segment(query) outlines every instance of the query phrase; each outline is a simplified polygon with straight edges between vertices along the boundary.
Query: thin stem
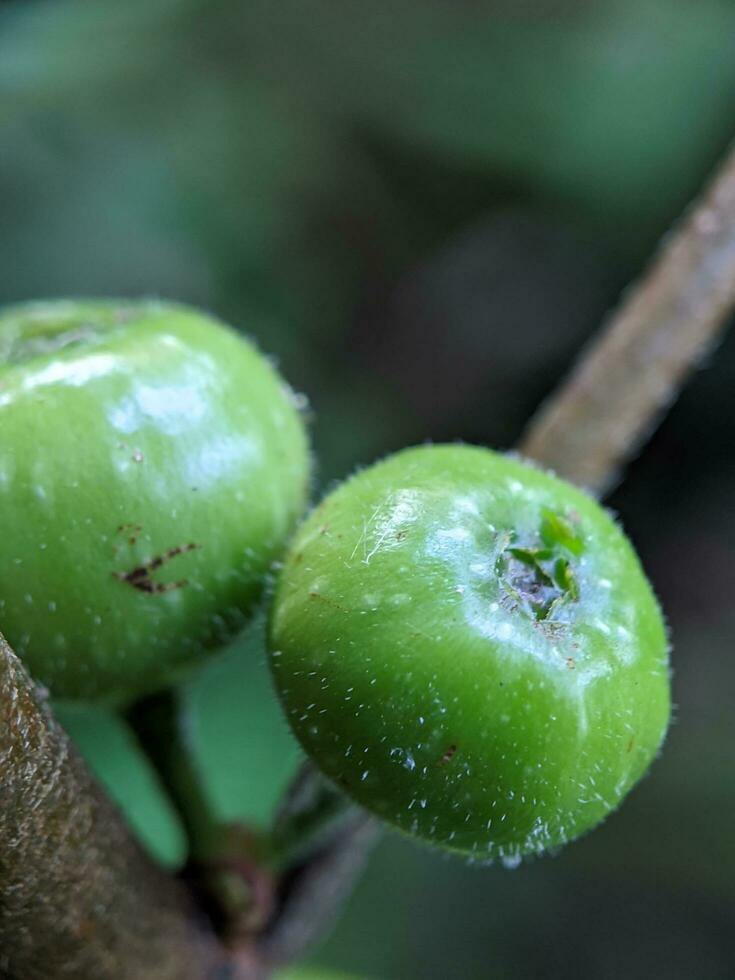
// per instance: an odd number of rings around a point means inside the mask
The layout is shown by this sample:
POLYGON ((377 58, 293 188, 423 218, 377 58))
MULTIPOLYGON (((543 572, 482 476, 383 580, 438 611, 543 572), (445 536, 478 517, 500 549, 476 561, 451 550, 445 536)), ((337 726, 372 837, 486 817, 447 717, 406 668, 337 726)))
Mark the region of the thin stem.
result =
POLYGON ((326 780, 308 761, 303 765, 287 791, 271 832, 261 836, 243 826, 219 824, 206 798, 187 740, 176 691, 164 691, 137 704, 127 717, 176 804, 187 829, 192 853, 191 869, 224 936, 236 947, 249 946, 256 949, 263 965, 289 962, 320 936, 333 921, 342 897, 349 893, 377 836, 377 823, 326 780))
POLYGON ((163 784, 175 803, 187 833, 190 855, 197 861, 205 861, 217 855, 222 843, 222 827, 213 814, 211 804, 206 795, 201 777, 186 739, 178 694, 175 690, 164 690, 136 704, 128 715, 128 721, 159 775, 163 784))
POLYGON ((313 854, 325 849, 335 837, 341 836, 344 827, 350 825, 356 812, 360 812, 359 808, 321 774, 311 762, 307 761, 300 768, 286 791, 271 832, 271 847, 274 861, 279 869, 287 869, 303 863, 313 854))
POLYGON ((272 964, 285 963, 298 957, 327 931, 358 880, 369 855, 379 836, 379 823, 364 810, 353 803, 322 776, 311 762, 305 762, 287 792, 273 828, 272 839, 279 870, 275 913, 259 941, 259 949, 266 961, 272 964))
POLYGON ((0 635, 0 759, 3 765, 0 786, 0 969, 4 976, 25 980, 68 976, 79 980, 195 980, 220 977, 227 958, 183 885, 154 866, 133 841, 119 814, 90 775, 15 654, 0 635))
POLYGON ((641 445, 675 397, 686 378, 720 337, 735 302, 735 149, 727 157, 709 187, 665 241, 649 269, 628 292, 560 389, 535 415, 519 447, 521 453, 594 492, 603 493, 617 480, 622 466, 641 445))
POLYGON ((129 712, 128 719, 141 744, 156 768, 160 778, 176 806, 187 832, 189 847, 188 875, 208 909, 224 941, 238 950, 254 948, 258 935, 269 921, 274 911, 276 882, 270 864, 267 836, 244 824, 224 823, 218 819, 206 792, 189 739, 179 693, 175 690, 164 690, 140 702, 129 712))

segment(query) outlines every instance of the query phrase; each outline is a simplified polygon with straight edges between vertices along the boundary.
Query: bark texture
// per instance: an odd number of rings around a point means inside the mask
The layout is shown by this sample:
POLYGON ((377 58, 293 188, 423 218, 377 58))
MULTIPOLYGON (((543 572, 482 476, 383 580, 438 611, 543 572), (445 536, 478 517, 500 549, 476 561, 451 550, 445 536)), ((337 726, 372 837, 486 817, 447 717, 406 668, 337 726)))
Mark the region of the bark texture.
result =
POLYGON ((228 976, 219 967, 219 956, 182 883, 160 871, 146 858, 48 710, 43 695, 34 687, 20 661, 0 635, 0 975, 18 980, 72 977, 76 980, 196 980, 228 976))

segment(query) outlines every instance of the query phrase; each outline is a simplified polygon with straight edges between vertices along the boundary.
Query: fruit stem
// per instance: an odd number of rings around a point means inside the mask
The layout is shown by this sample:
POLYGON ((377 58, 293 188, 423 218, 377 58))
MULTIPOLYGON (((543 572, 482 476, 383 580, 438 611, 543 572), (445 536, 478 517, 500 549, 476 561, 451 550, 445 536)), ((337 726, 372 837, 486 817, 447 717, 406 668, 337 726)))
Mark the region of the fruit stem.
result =
POLYGON ((233 945, 244 944, 256 950, 261 964, 275 965, 292 961, 331 924, 344 897, 350 891, 377 836, 377 823, 322 777, 310 763, 305 763, 287 792, 269 835, 260 836, 249 828, 223 825, 213 814, 188 744, 180 703, 175 691, 163 691, 136 704, 127 717, 178 809, 190 840, 192 878, 196 879, 220 931, 233 945))
POLYGON ((144 750, 156 769, 163 784, 176 806, 187 833, 190 855, 196 862, 204 862, 215 857, 222 834, 222 825, 214 816, 186 737, 185 725, 178 696, 174 690, 164 690, 135 704, 128 714, 128 721, 144 750))
POLYGON ((326 780, 311 762, 305 762, 288 788, 277 815, 271 833, 271 844, 274 862, 281 870, 304 862, 310 854, 324 849, 335 836, 339 835, 344 827, 350 824, 360 810, 342 793, 326 780))
POLYGON ((641 279, 627 291, 621 302, 556 393, 536 412, 519 446, 519 452, 568 479, 601 495, 619 479, 621 467, 644 442, 691 372, 722 335, 735 301, 735 148, 730 151, 715 178, 673 232, 666 237, 659 252, 641 279))
POLYGON ((322 776, 308 760, 302 767, 287 792, 272 829, 273 856, 278 869, 277 908, 270 925, 259 940, 259 948, 268 962, 279 964, 290 962, 303 954, 332 924, 359 877, 370 853, 379 836, 379 823, 353 803, 322 776))

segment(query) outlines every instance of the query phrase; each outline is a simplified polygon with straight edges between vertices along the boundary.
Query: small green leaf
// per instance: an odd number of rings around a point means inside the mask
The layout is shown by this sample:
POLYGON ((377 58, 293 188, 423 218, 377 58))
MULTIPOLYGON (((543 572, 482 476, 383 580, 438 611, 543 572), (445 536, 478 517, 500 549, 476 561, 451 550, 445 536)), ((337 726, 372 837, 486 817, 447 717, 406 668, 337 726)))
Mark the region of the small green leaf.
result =
POLYGON ((569 562, 563 558, 559 558, 555 564, 554 569, 554 583, 570 598, 576 601, 579 597, 579 587, 569 562))
POLYGON ((562 547, 575 556, 580 556, 584 550, 584 543, 568 519, 550 510, 544 510, 541 531, 542 540, 550 547, 562 547))

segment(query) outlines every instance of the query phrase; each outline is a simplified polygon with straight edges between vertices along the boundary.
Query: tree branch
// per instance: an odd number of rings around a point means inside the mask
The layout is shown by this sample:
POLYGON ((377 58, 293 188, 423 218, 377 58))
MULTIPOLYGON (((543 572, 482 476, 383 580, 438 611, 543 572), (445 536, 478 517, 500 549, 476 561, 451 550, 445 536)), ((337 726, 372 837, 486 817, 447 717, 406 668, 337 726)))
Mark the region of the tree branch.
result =
POLYGON ((735 150, 731 151, 707 190, 664 243, 649 269, 627 294, 562 386, 533 418, 519 447, 521 453, 556 471, 559 475, 601 494, 617 479, 620 469, 645 440, 689 374, 722 333, 735 300, 735 150))
MULTIPOLYGON (((0 892, 0 974, 15 980, 45 980, 49 977, 71 977, 83 980, 198 980, 225 976, 226 958, 182 884, 155 867, 136 846, 113 805, 94 781, 15 655, 0 635, 0 892)), ((228 972, 227 977, 256 975, 248 969, 228 972)))

